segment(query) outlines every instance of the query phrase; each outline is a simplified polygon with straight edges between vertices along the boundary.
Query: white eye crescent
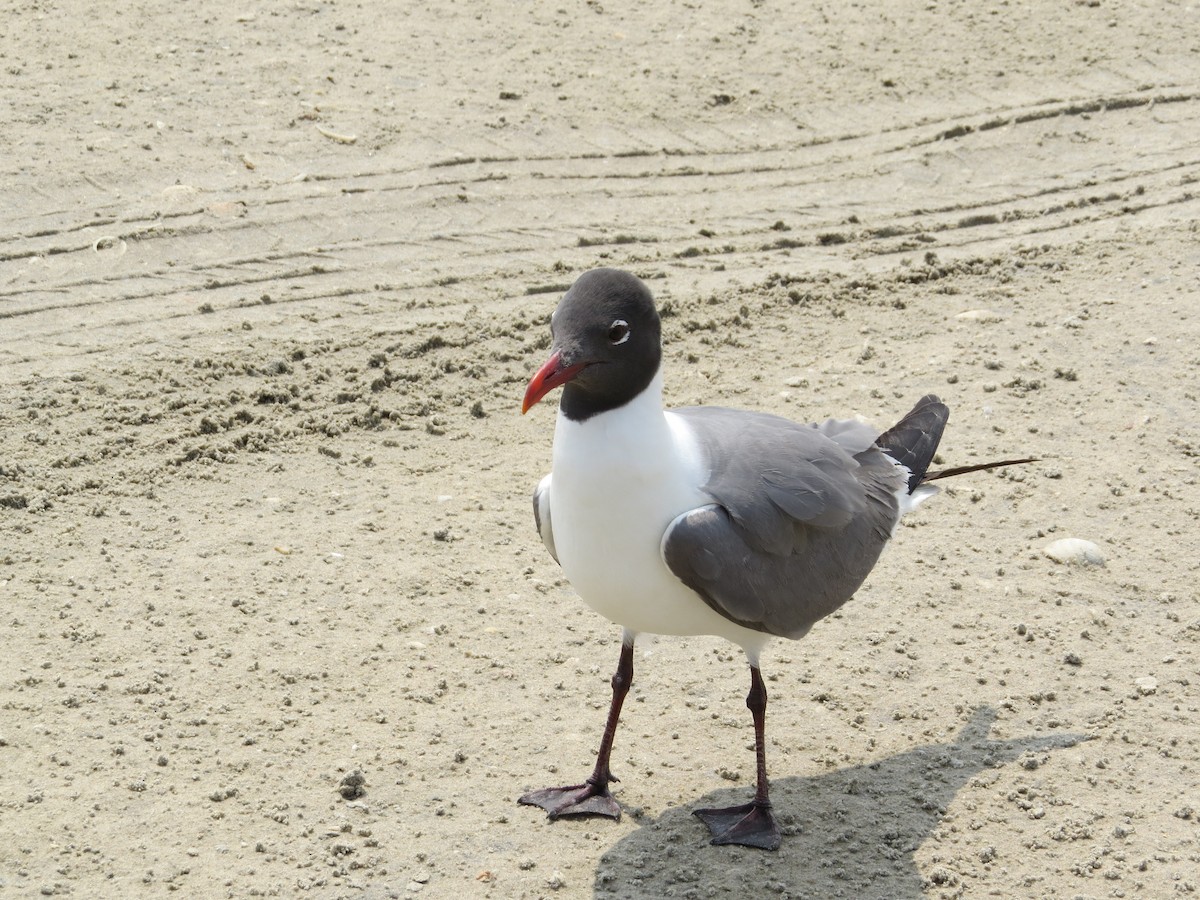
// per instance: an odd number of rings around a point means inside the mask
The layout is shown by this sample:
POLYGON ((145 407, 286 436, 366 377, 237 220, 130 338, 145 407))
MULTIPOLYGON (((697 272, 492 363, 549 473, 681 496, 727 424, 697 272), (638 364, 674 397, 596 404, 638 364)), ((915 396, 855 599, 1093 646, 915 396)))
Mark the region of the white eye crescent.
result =
POLYGON ((630 329, 628 324, 625 320, 617 319, 610 326, 608 333, 608 339, 611 344, 615 346, 625 343, 629 339, 630 333, 630 329))

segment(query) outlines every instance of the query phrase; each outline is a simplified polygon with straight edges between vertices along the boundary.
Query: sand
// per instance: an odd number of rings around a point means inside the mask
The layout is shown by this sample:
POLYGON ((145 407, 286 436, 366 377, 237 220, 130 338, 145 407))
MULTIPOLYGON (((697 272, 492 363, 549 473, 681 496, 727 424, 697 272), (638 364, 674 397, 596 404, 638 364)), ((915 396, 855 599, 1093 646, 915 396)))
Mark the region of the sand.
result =
POLYGON ((1199 600, 1200 159, 1200 19, 1194 6, 1121 2, 814 4, 458 4, 407 10, 308 0, 274 6, 146 3, 119 9, 70 1, 11 10, 2 49, 0 266, 0 895, 95 897, 1087 897, 1178 897, 1200 890, 1199 600), (754 776, 744 659, 717 638, 642 638, 613 762, 623 819, 550 822, 516 796, 589 772, 607 705, 620 632, 574 597, 533 530, 529 492, 549 466, 554 404, 518 415, 525 382, 546 354, 548 313, 577 274, 602 264, 642 275, 663 305, 669 402, 727 404, 809 420, 856 415, 885 428, 930 390, 953 408, 940 456, 947 466, 1033 454, 1033 466, 961 477, 909 518, 860 594, 801 641, 768 648, 768 759, 785 838, 779 853, 710 846, 691 809, 746 799, 754 776), (1062 537, 1093 541, 1103 564, 1058 562, 1043 551, 1062 537))

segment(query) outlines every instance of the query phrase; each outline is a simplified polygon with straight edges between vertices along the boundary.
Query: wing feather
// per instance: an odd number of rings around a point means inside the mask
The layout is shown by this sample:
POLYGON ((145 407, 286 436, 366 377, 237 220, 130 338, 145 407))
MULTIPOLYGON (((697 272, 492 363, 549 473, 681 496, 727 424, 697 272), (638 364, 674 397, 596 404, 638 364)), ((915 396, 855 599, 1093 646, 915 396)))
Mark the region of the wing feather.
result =
POLYGON ((855 592, 877 560, 899 514, 897 493, 905 485, 905 474, 867 438, 868 429, 859 423, 829 421, 817 426, 799 425, 775 416, 715 408, 693 408, 674 411, 685 419, 710 466, 704 491, 714 502, 681 514, 669 526, 662 541, 663 557, 670 570, 723 616, 753 629, 792 638, 803 636, 816 621, 839 607, 855 592))
POLYGON ((550 492, 552 475, 548 474, 540 481, 533 494, 533 510, 535 525, 544 544, 555 562, 559 562, 555 546, 552 528, 550 506, 550 492))

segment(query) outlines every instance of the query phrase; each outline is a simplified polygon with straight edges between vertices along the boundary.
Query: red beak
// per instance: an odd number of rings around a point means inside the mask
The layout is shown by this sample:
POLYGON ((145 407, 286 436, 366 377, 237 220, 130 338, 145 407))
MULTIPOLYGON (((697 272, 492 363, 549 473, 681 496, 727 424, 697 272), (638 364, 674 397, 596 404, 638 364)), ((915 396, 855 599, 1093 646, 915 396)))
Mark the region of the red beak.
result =
POLYGON ((548 393, 555 388, 568 382, 581 372, 588 364, 582 363, 564 367, 559 353, 554 353, 535 374, 529 383, 523 400, 522 413, 526 412, 548 393))

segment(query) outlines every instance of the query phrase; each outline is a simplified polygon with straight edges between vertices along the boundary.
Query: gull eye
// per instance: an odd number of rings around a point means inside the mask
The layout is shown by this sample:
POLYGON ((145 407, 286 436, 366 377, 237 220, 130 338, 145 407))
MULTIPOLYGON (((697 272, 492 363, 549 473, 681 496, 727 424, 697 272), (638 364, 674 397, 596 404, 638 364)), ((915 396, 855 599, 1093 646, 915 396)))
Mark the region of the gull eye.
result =
POLYGON ((622 344, 628 340, 630 333, 630 328, 626 321, 618 319, 613 322, 609 328, 607 338, 613 346, 622 344))

